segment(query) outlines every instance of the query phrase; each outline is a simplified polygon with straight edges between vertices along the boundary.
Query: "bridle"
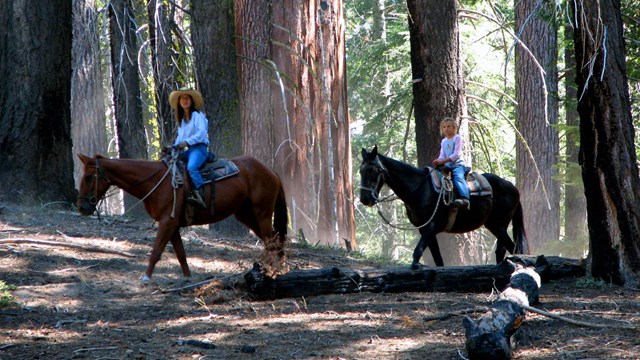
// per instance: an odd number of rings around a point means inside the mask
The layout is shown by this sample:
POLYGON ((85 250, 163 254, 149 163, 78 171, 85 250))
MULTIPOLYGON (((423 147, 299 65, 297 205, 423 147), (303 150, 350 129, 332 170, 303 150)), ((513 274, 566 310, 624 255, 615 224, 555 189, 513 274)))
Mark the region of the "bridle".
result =
MULTIPOLYGON (((389 173, 376 156, 375 162, 370 166, 374 166, 374 171, 378 174, 376 184, 373 188, 365 187, 359 187, 363 190, 370 191, 371 196, 374 200, 374 205, 378 206, 378 215, 391 227, 402 230, 413 230, 420 229, 428 225, 432 221, 436 214, 441 200, 444 200, 443 195, 445 192, 444 188, 439 194, 434 210, 429 219, 424 223, 418 226, 397 225, 393 224, 383 215, 379 205, 380 202, 388 201, 389 198, 396 197, 392 201, 398 198, 394 193, 381 199, 377 195, 384 181, 384 174, 389 173)), ((428 177, 426 175, 422 182, 408 193, 411 194, 421 187, 428 177)), ((430 172, 436 170, 431 168, 430 172)))
POLYGON ((98 203, 99 200, 97 195, 98 191, 98 180, 104 180, 108 183, 111 184, 110 180, 107 176, 104 170, 100 165, 98 157, 96 160, 96 166, 92 166, 97 170, 94 174, 95 179, 94 180, 95 187, 93 193, 86 195, 78 195, 78 200, 82 199, 88 201, 91 205, 95 207, 98 203))
POLYGON ((379 198, 378 195, 381 188, 384 183, 384 175, 387 171, 385 167, 384 167, 376 156, 375 162, 371 165, 377 175, 376 183, 374 187, 367 187, 361 186, 360 189, 362 190, 369 191, 373 200, 375 204, 386 201, 396 195, 390 195, 383 198, 379 198))

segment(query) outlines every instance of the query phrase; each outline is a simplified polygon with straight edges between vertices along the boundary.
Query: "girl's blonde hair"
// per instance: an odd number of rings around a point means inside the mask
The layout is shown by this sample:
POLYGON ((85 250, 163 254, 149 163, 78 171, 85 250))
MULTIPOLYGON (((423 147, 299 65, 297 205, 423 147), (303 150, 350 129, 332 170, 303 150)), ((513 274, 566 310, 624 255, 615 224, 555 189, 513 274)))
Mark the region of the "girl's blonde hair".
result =
POLYGON ((442 130, 443 126, 444 125, 449 123, 453 125, 454 129, 456 130, 458 129, 458 125, 454 118, 450 117, 446 117, 442 119, 439 126, 440 126, 440 130, 442 135, 444 135, 444 131, 442 130))

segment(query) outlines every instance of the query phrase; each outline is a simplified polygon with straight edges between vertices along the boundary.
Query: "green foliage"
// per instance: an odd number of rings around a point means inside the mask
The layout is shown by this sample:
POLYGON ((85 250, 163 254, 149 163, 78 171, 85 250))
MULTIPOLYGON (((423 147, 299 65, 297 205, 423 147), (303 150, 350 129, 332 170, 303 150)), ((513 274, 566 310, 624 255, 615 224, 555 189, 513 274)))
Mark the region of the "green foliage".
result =
POLYGON ((15 286, 9 285, 7 285, 4 281, 0 280, 0 308, 4 308, 10 306, 13 302, 13 298, 11 292, 11 291, 15 290, 15 286))

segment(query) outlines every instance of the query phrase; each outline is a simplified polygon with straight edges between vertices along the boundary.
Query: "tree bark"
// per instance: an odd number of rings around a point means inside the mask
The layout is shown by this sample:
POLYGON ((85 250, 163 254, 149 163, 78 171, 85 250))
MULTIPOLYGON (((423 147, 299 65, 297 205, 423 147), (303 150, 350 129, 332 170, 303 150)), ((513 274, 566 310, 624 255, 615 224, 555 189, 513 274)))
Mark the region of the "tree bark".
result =
POLYGON ((4 85, 0 87, 0 151, 3 159, 0 163, 0 201, 57 201, 74 202, 76 195, 74 188, 70 112, 72 33, 72 9, 70 1, 53 0, 44 2, 32 1, 0 1, 0 53, 0 75, 4 85))
MULTIPOLYGON (((495 287, 502 289, 507 285, 514 268, 507 260, 498 265, 458 266, 433 268, 427 267, 417 270, 412 270, 408 267, 359 270, 343 268, 329 268, 314 270, 295 270, 274 279, 266 277, 261 271, 260 266, 256 264, 252 270, 245 274, 246 287, 249 294, 257 299, 270 299, 328 294, 345 294, 359 292, 402 292, 421 291, 444 292, 475 292, 490 291, 495 287)), ((576 277, 585 275, 585 269, 580 260, 555 257, 547 257, 545 270, 540 274, 545 281, 568 277, 576 277)), ((507 258, 530 266, 535 263, 535 258, 519 256, 507 258)))
POLYGON ((583 0, 575 3, 576 19, 574 37, 579 103, 582 178, 585 184, 590 242, 588 272, 594 277, 633 288, 640 286, 640 199, 640 182, 634 143, 635 132, 632 119, 626 71, 623 29, 619 0, 583 0))
POLYGON ((557 131, 553 127, 558 121, 557 29, 552 18, 554 7, 553 2, 541 2, 534 0, 515 0, 517 46, 515 50, 516 76, 516 122, 518 130, 524 139, 519 139, 516 143, 516 159, 517 165, 516 182, 521 194, 521 199, 531 254, 540 251, 544 245, 560 237, 559 185, 555 179, 559 144, 557 131))

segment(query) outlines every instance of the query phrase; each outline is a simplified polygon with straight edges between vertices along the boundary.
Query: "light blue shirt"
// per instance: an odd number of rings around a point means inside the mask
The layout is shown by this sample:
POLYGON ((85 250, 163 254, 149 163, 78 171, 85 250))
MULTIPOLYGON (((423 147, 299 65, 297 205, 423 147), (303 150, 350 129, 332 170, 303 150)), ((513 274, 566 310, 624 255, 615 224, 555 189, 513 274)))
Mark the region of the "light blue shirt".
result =
POLYGON ((464 162, 461 157, 462 151, 462 139, 458 133, 453 138, 449 139, 444 137, 441 143, 441 147, 440 152, 438 159, 443 160, 449 158, 453 161, 445 164, 446 166, 451 167, 460 165, 464 166, 464 162))
POLYGON ((185 140, 190 146, 197 144, 204 144, 209 145, 208 130, 208 120, 200 111, 196 111, 191 114, 191 119, 188 121, 182 120, 181 124, 178 128, 178 134, 174 144, 174 146, 179 144, 185 140))

